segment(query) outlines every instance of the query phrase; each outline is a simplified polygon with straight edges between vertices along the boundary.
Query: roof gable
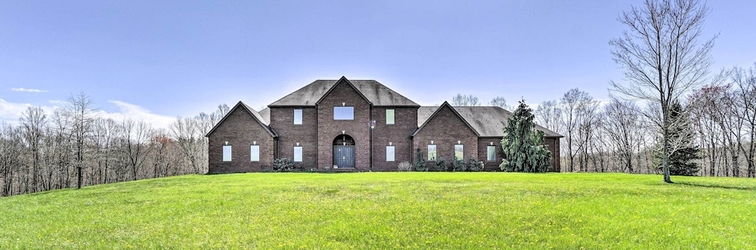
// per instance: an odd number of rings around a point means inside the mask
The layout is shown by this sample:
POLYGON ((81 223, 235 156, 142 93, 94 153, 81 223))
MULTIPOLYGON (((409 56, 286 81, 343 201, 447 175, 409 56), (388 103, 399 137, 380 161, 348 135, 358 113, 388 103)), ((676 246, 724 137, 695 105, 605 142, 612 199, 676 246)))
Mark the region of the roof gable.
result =
POLYGON ((323 99, 329 95, 335 88, 341 84, 347 84, 347 86, 351 87, 359 96, 369 104, 371 105, 373 104, 370 100, 366 98, 364 94, 351 83, 346 77, 342 76, 336 83, 332 85, 330 89, 320 97, 320 99, 314 103, 317 105, 321 103, 323 99))
POLYGON ((268 105, 269 107, 284 106, 315 106, 339 81, 346 81, 365 99, 374 106, 398 106, 421 107, 418 104, 389 88, 377 81, 373 80, 348 80, 345 76, 337 80, 317 80, 295 91, 268 105))
MULTIPOLYGON (((478 136, 482 136, 481 135, 463 116, 461 116, 459 112, 447 102, 446 101, 440 106, 431 114, 424 120, 423 124, 419 126, 419 128, 411 135, 413 136, 417 135, 439 112, 445 108, 449 108, 460 120, 478 136)), ((418 110, 418 116, 422 115, 421 114, 420 110, 418 110)), ((419 123, 420 119, 418 119, 419 123)))
POLYGON ((224 123, 229 116, 235 111, 240 108, 245 111, 261 126, 273 137, 277 137, 277 135, 265 122, 264 118, 256 111, 247 105, 240 101, 234 106, 234 107, 230 109, 228 113, 217 123, 215 125, 205 136, 207 137, 214 133, 220 125, 224 123))

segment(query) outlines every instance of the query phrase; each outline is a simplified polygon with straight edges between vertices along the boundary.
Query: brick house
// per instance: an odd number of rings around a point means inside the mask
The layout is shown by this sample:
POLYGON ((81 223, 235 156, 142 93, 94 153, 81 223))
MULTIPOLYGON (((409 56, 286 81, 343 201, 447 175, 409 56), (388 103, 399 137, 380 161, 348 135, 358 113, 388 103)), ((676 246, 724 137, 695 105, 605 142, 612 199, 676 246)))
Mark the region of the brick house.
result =
MULTIPOLYGON (((503 137, 503 129, 511 113, 499 107, 477 106, 454 107, 446 102, 439 106, 421 106, 375 80, 350 80, 344 77, 337 80, 317 80, 272 103, 266 108, 258 112, 242 102, 237 103, 207 134, 209 141, 209 173, 248 172, 269 170, 274 158, 291 158, 297 166, 307 170, 341 169, 363 171, 394 171, 402 161, 413 162, 415 148, 420 148, 429 165, 433 166, 437 157, 469 159, 473 158, 485 161, 485 170, 497 170, 502 158, 500 142, 503 137)), ((559 171, 559 139, 563 136, 537 125, 538 130, 544 131, 546 144, 552 153, 551 171, 559 171)))

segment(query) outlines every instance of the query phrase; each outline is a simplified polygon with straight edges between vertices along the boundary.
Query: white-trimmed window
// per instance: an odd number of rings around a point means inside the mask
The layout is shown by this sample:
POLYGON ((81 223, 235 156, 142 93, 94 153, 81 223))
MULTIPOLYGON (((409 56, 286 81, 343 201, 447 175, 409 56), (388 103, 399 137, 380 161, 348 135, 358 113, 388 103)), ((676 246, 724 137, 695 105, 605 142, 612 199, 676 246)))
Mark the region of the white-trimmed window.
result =
POLYGON ((432 144, 430 145, 428 145, 428 161, 436 161, 436 155, 437 157, 436 150, 436 145, 432 144))
POLYGON ((293 121, 295 125, 301 125, 302 123, 302 109, 294 109, 294 117, 293 121))
POLYGON ((494 146, 490 145, 492 146, 487 146, 487 161, 490 162, 495 162, 496 160, 496 146, 494 146))
POLYGON ((296 162, 302 162, 302 146, 295 146, 294 148, 294 152, 293 161, 296 162))
POLYGON ((395 146, 391 145, 392 146, 386 146, 386 160, 387 162, 391 162, 395 161, 395 146))
POLYGON ((334 120, 354 120, 354 107, 350 106, 338 106, 334 107, 334 120))
POLYGON ((232 146, 228 145, 225 145, 222 147, 223 151, 223 161, 226 162, 230 162, 232 159, 232 146))
POLYGON ((395 110, 393 109, 386 109, 386 124, 395 124, 395 110))
POLYGON ((251 145, 250 148, 250 160, 253 162, 259 162, 260 160, 260 149, 259 145, 251 145))
POLYGON ((460 144, 456 144, 458 145, 455 145, 455 153, 454 155, 455 159, 462 160, 464 159, 464 146, 460 144))

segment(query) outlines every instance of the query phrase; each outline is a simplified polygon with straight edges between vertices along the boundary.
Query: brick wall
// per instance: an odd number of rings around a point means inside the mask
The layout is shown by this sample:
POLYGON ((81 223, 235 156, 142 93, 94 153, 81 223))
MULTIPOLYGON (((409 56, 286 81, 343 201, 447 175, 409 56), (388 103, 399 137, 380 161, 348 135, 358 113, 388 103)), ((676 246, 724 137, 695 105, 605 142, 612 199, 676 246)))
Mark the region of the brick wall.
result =
MULTIPOLYGON (((478 156, 478 138, 474 131, 470 128, 447 106, 442 106, 436 115, 431 118, 423 128, 414 138, 413 143, 413 148, 420 148, 423 152, 423 156, 427 161, 427 145, 432 143, 436 145, 436 151, 438 155, 446 159, 447 163, 451 165, 451 160, 454 158, 455 146, 459 140, 464 147, 464 156, 465 160, 478 156)), ((428 166, 431 168, 435 166, 435 162, 428 162, 428 166)))
POLYGON ((370 109, 370 104, 363 98, 347 82, 340 82, 332 88, 332 91, 322 98, 317 108, 317 131, 318 155, 317 166, 321 169, 326 169, 333 166, 333 142, 335 138, 343 133, 352 137, 355 142, 355 168, 359 170, 370 170, 370 122, 371 118, 370 109), (349 106, 354 107, 354 120, 334 120, 334 106, 349 106))
POLYGON ((548 138, 544 138, 544 142, 547 146, 549 151, 552 152, 551 164, 551 168, 548 170, 551 172, 560 172, 561 170, 560 157, 560 138, 552 137, 546 137, 548 138))
POLYGON ((501 143, 502 137, 483 137, 478 139, 478 148, 479 150, 477 159, 484 162, 484 171, 496 171, 501 170, 499 166, 502 162, 504 156, 501 147, 501 143), (495 147, 496 153, 495 161, 491 162, 487 161, 487 154, 488 146, 492 145, 495 147))
POLYGON ((302 149, 302 161, 294 164, 306 170, 313 168, 317 168, 318 156, 317 119, 317 109, 314 107, 271 107, 270 120, 271 118, 270 126, 279 136, 278 141, 279 153, 278 158, 284 158, 293 159, 294 153, 294 148, 298 142, 302 149), (294 109, 302 109, 302 124, 294 125, 294 109))
POLYGON ((209 143, 208 149, 209 173, 249 172, 260 171, 270 166, 272 162, 274 153, 274 138, 246 111, 242 107, 233 109, 224 122, 218 126, 214 132, 208 137, 209 143), (251 162, 250 155, 250 146, 256 141, 260 148, 260 162, 251 162), (227 141, 232 148, 232 160, 229 162, 223 162, 223 147, 227 141))
POLYGON ((417 127, 417 107, 373 107, 373 119, 376 120, 376 126, 373 132, 374 151, 373 154, 373 170, 380 171, 393 171, 397 170, 398 164, 404 161, 412 163, 412 142, 410 136, 417 127), (386 147, 390 142, 395 148, 395 162, 386 162, 386 147), (394 109, 394 124, 386 124, 386 109, 394 109))

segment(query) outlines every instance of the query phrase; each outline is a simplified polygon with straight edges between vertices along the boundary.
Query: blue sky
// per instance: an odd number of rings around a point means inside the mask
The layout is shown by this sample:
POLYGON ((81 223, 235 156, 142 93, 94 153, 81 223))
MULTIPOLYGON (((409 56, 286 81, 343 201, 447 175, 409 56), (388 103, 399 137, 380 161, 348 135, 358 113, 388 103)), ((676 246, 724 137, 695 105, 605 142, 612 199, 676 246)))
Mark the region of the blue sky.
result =
MULTIPOLYGON (((49 110, 80 90, 91 96, 101 114, 118 119, 126 117, 148 119, 162 127, 176 116, 191 116, 212 110, 220 103, 232 105, 241 100, 258 109, 316 79, 336 79, 343 75, 351 79, 375 79, 423 105, 438 104, 458 93, 477 95, 484 103, 496 96, 504 96, 511 106, 522 97, 530 104, 559 99, 567 90, 578 87, 600 100, 607 100, 609 80, 622 80, 622 72, 611 59, 609 40, 621 34, 623 27, 615 20, 620 13, 642 1, 498 1, 0 1, 0 121, 14 122, 28 105, 42 106, 49 110)), ((705 38, 720 34, 711 55, 714 61, 712 72, 735 66, 750 67, 756 60, 756 1, 709 1, 711 11, 706 23, 705 38)))

